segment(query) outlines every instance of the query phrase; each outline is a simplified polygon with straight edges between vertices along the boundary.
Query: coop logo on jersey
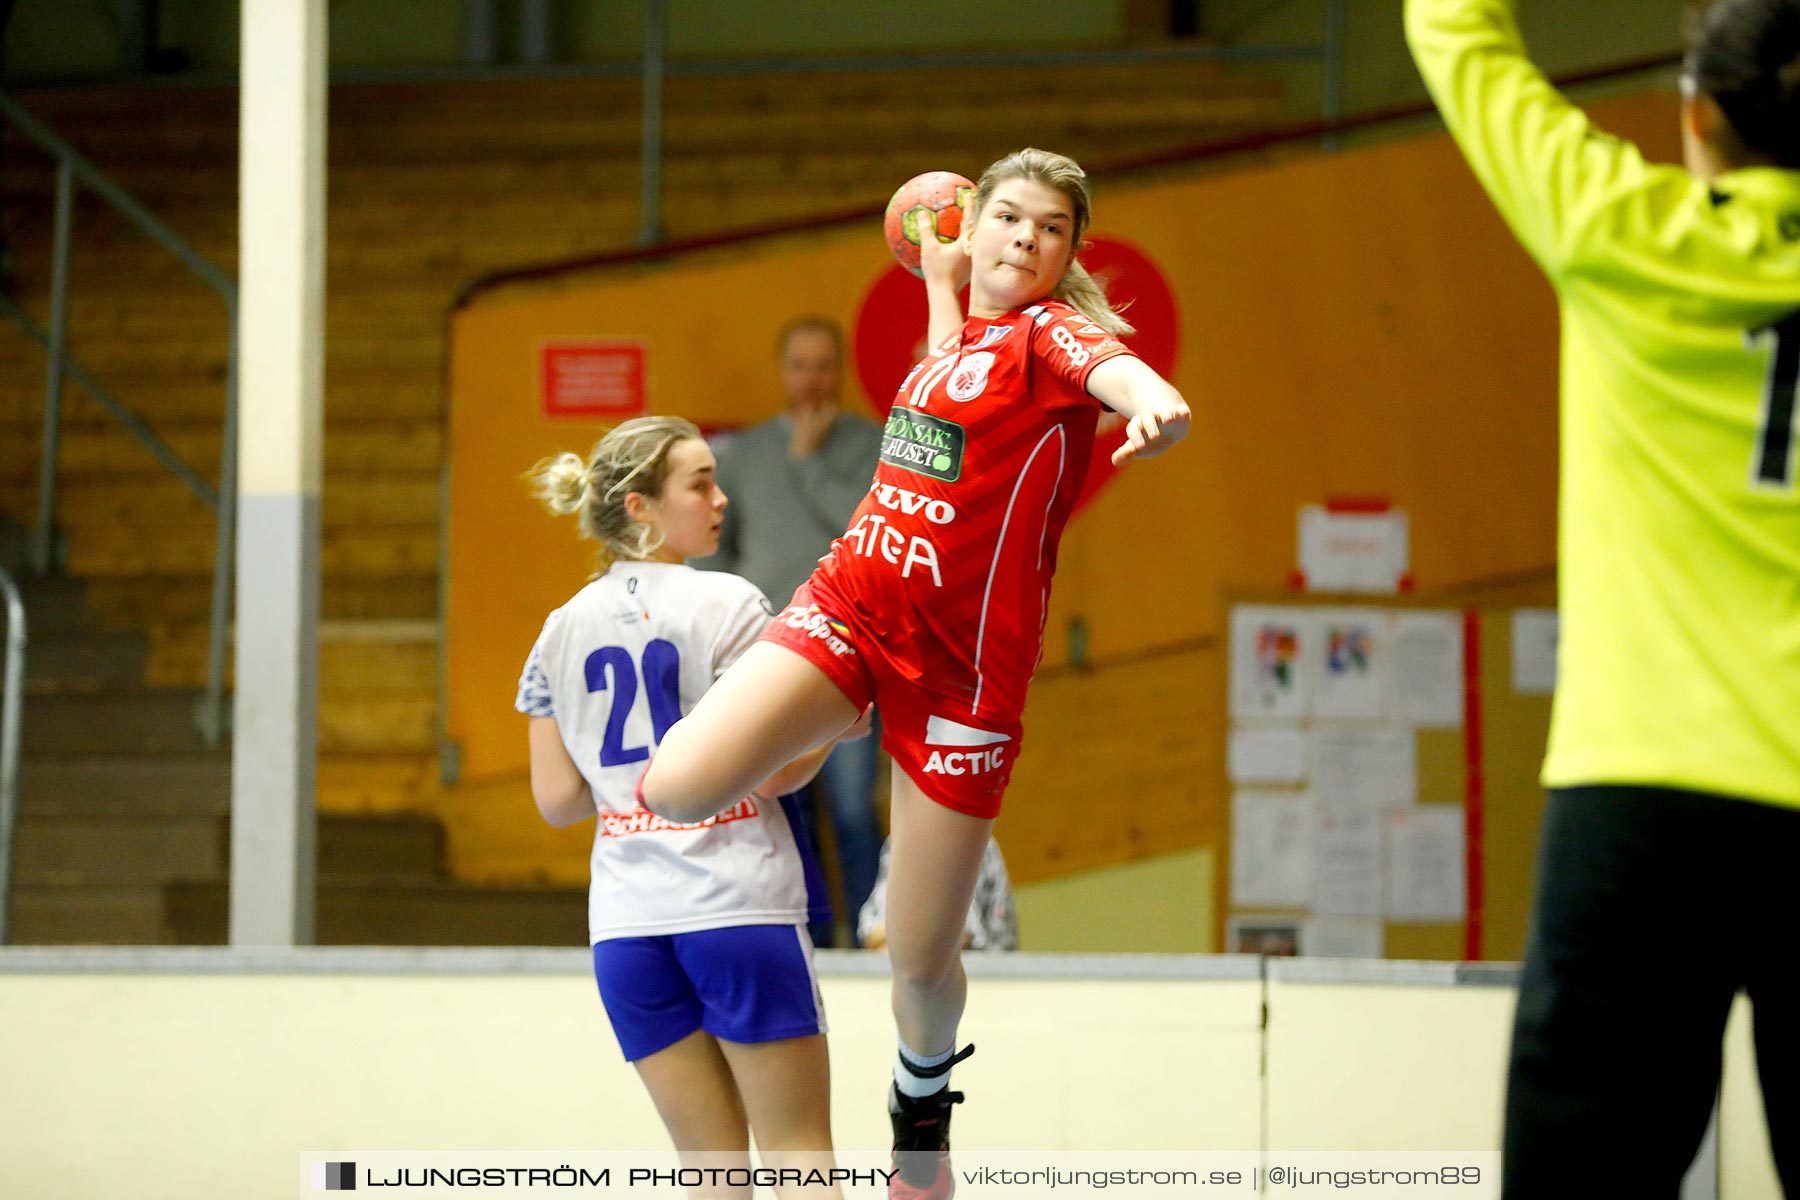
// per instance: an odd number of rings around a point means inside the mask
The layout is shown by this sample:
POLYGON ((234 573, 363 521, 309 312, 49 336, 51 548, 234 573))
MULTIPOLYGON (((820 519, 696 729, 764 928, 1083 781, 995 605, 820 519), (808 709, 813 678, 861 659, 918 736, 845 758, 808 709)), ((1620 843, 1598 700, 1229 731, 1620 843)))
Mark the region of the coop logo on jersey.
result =
POLYGON ((952 400, 966 402, 979 396, 985 389, 990 371, 995 363, 995 354, 984 351, 965 355, 951 373, 946 391, 952 400))
POLYGON ((804 607, 794 605, 786 609, 778 619, 788 627, 803 632, 809 637, 823 641, 836 657, 854 655, 855 651, 848 641, 849 633, 848 627, 841 621, 826 616, 817 604, 804 607))
POLYGON ((1091 349, 1083 345, 1075 335, 1069 332, 1067 327, 1059 325, 1052 330, 1051 340, 1065 351, 1070 362, 1076 368, 1084 367, 1092 358, 1094 353, 1109 348, 1112 344, 1111 340, 1091 349))
POLYGON ((902 411, 897 407, 890 415, 884 429, 880 458, 888 464, 946 482, 955 482, 960 476, 966 439, 965 429, 958 424, 916 411, 902 411))

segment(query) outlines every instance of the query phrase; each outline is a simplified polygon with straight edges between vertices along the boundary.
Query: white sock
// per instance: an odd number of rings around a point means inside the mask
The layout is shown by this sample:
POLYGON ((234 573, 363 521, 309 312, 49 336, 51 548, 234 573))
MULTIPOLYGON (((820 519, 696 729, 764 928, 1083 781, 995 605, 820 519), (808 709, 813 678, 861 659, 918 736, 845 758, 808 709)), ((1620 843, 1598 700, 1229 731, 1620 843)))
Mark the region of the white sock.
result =
POLYGON ((899 1040, 895 1070, 896 1086, 902 1094, 915 1098, 923 1097, 946 1089, 949 1085, 949 1071, 928 1075, 918 1074, 910 1067, 929 1068, 938 1067, 948 1062, 954 1054, 954 1039, 950 1048, 932 1057, 919 1054, 899 1040))

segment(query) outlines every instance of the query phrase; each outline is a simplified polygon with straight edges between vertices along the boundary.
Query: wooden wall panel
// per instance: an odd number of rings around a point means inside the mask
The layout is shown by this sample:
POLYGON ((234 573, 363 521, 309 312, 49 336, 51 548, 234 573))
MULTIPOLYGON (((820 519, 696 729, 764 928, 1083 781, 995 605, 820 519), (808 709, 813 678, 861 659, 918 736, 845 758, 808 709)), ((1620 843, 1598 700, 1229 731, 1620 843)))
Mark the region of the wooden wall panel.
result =
MULTIPOLYGON (((1167 273, 1179 305, 1183 343, 1175 379, 1196 410, 1193 437, 1169 457, 1125 470, 1070 525, 1049 621, 1045 666, 1027 717, 1027 743, 1003 825, 1015 873, 1028 880, 1214 841, 1224 826, 1216 765, 1224 735, 1217 647, 1226 596, 1280 591, 1294 565, 1297 506, 1340 495, 1383 495, 1412 515, 1413 570, 1420 592, 1457 603, 1512 578, 1543 579, 1555 566, 1557 321, 1550 289, 1504 228, 1442 134, 1213 173, 1099 185, 1095 231, 1144 247, 1167 273), (1083 622, 1094 670, 1065 673, 1069 627, 1083 622)), ((518 474, 552 449, 585 449, 600 428, 542 420, 534 391, 536 346, 549 337, 640 337, 649 348, 650 406, 715 425, 755 421, 776 407, 768 345, 783 319, 805 309, 851 319, 864 292, 888 265, 878 230, 860 227, 807 234, 484 294, 454 318, 450 361, 448 725, 472 780, 518 775, 525 743, 510 705, 516 675, 544 614, 581 584, 589 552, 523 494, 518 474)), ((1601 122, 1668 160, 1676 154, 1673 97, 1660 91, 1597 105, 1601 122)), ((1495 739, 1509 778, 1532 779, 1541 743, 1521 729, 1520 737, 1495 739)))

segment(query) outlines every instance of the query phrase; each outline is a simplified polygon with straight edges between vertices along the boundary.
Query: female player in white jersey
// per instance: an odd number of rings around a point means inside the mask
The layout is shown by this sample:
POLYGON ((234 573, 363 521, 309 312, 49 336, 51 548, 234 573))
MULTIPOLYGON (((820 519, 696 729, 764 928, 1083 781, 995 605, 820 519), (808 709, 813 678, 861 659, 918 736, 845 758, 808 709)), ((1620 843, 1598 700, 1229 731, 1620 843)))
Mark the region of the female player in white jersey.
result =
POLYGON ((1509 1065, 1503 1160, 1505 1198, 1569 1195, 1571 1161, 1605 1161, 1610 1195, 1672 1198, 1701 1143, 1719 1089, 1722 1035, 1736 992, 1749 994, 1770 1140, 1787 1195, 1800 1196, 1800 943, 1793 914, 1793 869, 1800 860, 1800 492, 1795 485, 1796 403, 1800 395, 1800 0, 1720 0, 1701 16, 1683 76, 1681 127, 1687 168, 1648 162, 1635 146, 1600 132, 1527 59, 1510 0, 1407 0, 1407 32, 1422 74, 1476 176, 1557 291, 1562 328, 1558 677, 1543 781, 1550 790, 1509 1065))
POLYGON ((1019 748, 1026 689, 1037 663, 1057 542, 1083 483, 1103 406, 1129 418, 1127 439, 1114 461, 1157 454, 1185 435, 1190 417, 1181 395, 1117 340, 1131 329, 1074 259, 1091 213, 1085 173, 1068 158, 1029 148, 995 163, 983 174, 958 243, 922 236, 932 351, 904 381, 889 417, 872 487, 839 540, 766 634, 668 736, 640 786, 647 808, 688 821, 722 810, 782 763, 839 733, 873 699, 881 705, 884 747, 893 755, 892 859, 887 926, 899 1049, 889 1102, 899 1174, 889 1196, 940 1200, 954 1189, 947 1161, 951 1069, 967 985, 959 960, 965 921, 994 819, 1019 748), (966 320, 957 295, 967 281, 971 310, 966 320))
MULTIPOLYGON (((827 748, 799 756, 718 814, 680 825, 640 809, 633 793, 645 761, 665 733, 763 632, 772 612, 758 588, 736 575, 690 569, 683 560, 715 552, 726 498, 715 482, 714 457, 694 425, 670 416, 627 421, 602 438, 587 462, 569 453, 539 465, 533 476, 541 498, 554 513, 578 513, 581 533, 600 542, 604 571, 548 618, 523 670, 516 707, 529 717, 531 782, 542 817, 559 828, 597 815, 590 895, 590 937, 600 995, 627 1060, 635 1064, 679 1152, 708 1154, 708 1165, 747 1163, 747 1125, 768 1166, 830 1164, 829 1086, 824 1017, 808 939, 809 892, 822 903, 816 864, 798 833, 797 812, 781 798, 815 774, 827 748)), ((749 1200, 749 1187, 721 1186, 703 1194, 749 1200)), ((835 1186, 779 1194, 838 1195, 835 1186)))

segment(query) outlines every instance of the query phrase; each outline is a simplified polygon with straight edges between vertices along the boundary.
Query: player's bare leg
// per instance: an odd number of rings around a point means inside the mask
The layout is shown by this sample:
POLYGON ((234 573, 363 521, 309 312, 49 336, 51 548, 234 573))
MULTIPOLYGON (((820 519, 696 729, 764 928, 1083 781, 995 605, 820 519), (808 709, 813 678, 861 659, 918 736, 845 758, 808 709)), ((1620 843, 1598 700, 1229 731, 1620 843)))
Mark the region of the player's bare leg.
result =
POLYGON ((966 999, 967 981, 960 961, 968 915, 993 822, 968 816, 933 802, 897 764, 892 789, 892 847, 887 899, 886 931, 893 977, 892 1000, 901 1052, 889 1105, 895 1133, 895 1164, 900 1173, 890 1185, 889 1196, 914 1200, 939 1200, 952 1194, 953 1184, 946 1159, 951 1106, 962 1096, 949 1090, 949 1069, 957 1060, 953 1044, 966 999))
MULTIPOLYGON (((750 1045, 723 1041, 718 1044, 733 1074, 763 1166, 827 1173, 834 1167, 829 1104, 829 1061, 825 1035, 812 1036, 750 1045)), ((836 1185, 776 1187, 776 1195, 820 1200, 842 1196, 836 1185)))
POLYGON ((762 641, 751 647, 663 737, 643 779, 641 795, 646 808, 679 823, 700 821, 735 803, 796 758, 838 736, 857 721, 861 713, 821 670, 793 651, 762 641))
POLYGON ((967 986, 961 959, 968 910, 972 901, 993 823, 948 809, 927 797, 899 765, 894 766, 892 788, 892 844, 886 920, 888 946, 893 975, 893 1010, 901 1040, 926 1055, 949 1049, 964 1007, 967 986))
MULTIPOLYGON (((732 1071, 718 1041, 701 1029, 670 1046, 634 1063, 685 1166, 727 1168, 749 1166, 747 1120, 732 1071)), ((723 1186, 689 1189, 691 1200, 751 1200, 752 1189, 723 1186)))

